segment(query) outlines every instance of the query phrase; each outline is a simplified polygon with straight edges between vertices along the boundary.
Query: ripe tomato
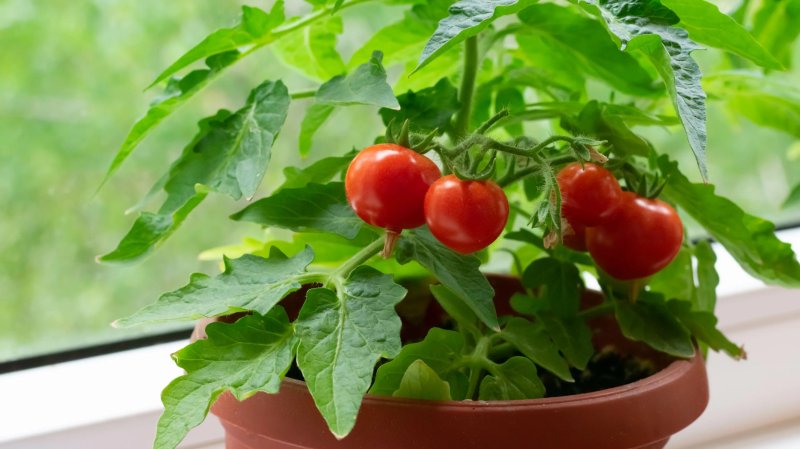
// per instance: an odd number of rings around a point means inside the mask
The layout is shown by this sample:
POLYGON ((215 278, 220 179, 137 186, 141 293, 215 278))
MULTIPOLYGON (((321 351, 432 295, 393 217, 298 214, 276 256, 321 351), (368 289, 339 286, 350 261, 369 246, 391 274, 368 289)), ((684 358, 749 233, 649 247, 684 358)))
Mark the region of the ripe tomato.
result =
POLYGON ((420 226, 425 223, 423 207, 425 195, 430 185, 442 175, 439 168, 429 159, 412 150, 393 144, 378 144, 366 148, 359 152, 350 164, 345 177, 345 185, 346 195, 350 205, 359 217, 369 224, 395 232, 420 226))
POLYGON ((657 199, 645 199, 631 192, 624 192, 621 205, 610 221, 600 226, 587 228, 586 241, 589 252, 599 267, 613 277, 622 280, 630 280, 648 277, 666 267, 674 258, 680 249, 683 238, 683 225, 676 211, 668 204, 657 199))
POLYGON ((586 241, 586 226, 579 223, 574 224, 570 223, 572 229, 572 233, 564 233, 563 238, 563 245, 573 250, 582 252, 587 250, 586 241))
POLYGON ((619 204, 622 193, 620 186, 613 174, 601 166, 590 163, 585 163, 583 168, 579 163, 573 163, 562 169, 557 175, 557 179, 562 196, 562 213, 571 225, 597 226, 608 220, 614 213, 619 204))
POLYGON ((484 248, 493 242, 501 233, 508 219, 509 207, 505 192, 493 181, 472 181, 462 180, 453 175, 446 175, 432 184, 425 197, 424 208, 426 221, 433 235, 446 246, 462 254, 468 254, 484 248))

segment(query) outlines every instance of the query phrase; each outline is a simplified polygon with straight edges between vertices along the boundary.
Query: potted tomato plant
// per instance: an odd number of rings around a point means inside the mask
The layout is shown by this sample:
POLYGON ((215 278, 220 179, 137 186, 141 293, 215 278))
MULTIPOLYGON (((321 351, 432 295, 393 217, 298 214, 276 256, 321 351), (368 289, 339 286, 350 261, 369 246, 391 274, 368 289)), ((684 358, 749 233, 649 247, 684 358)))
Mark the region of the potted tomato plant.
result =
MULTIPOLYGON (((314 133, 341 107, 371 105, 383 124, 339 123, 375 137, 372 144, 353 152, 353 142, 324 142, 328 152, 298 167, 284 167, 285 180, 230 218, 290 232, 226 249, 219 275, 192 274, 189 283, 115 324, 121 326, 201 318, 196 340, 172 356, 186 373, 167 385, 154 448, 172 448, 213 409, 227 427, 229 447, 527 447, 526 431, 546 447, 662 447, 670 436, 700 415, 708 399, 702 355, 709 349, 742 359, 745 352, 716 329, 714 251, 707 237, 719 242, 751 274, 771 284, 800 285, 800 265, 790 247, 775 236, 774 226, 715 193, 706 170, 706 97, 692 52, 704 44, 735 56, 736 66, 778 70, 784 66, 741 22, 748 10, 729 17, 704 0, 593 0, 552 3, 528 0, 394 1, 310 1, 307 15, 287 19, 283 0, 266 10, 245 5, 239 23, 213 32, 161 73, 152 85, 166 84, 165 92, 135 124, 108 171, 111 176, 144 137, 165 118, 240 61, 265 46, 299 75, 254 86, 240 110, 223 110, 200 121, 198 133, 153 189, 167 197, 156 213, 142 212, 117 248, 99 259, 110 262, 140 259, 167 239, 209 194, 225 194, 235 200, 255 198, 290 108, 305 108, 297 147, 308 156, 314 133), (336 45, 349 20, 368 18, 384 3, 403 11, 400 19, 367 37, 345 65, 336 45), (647 126, 682 128, 697 167, 682 167, 639 134, 647 126), (311 90, 290 90, 300 77, 321 82, 311 90), (406 71, 388 76, 387 66, 406 71)), ((756 90, 770 79, 751 70, 706 74, 721 105, 739 89, 756 90)))

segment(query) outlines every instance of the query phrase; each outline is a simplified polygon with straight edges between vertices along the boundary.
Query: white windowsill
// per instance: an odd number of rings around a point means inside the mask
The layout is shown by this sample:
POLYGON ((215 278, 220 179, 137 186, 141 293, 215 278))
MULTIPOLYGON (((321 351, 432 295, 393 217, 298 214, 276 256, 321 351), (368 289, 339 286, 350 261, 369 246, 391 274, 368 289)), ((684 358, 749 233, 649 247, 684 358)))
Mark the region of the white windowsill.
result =
MULTIPOLYGON (((717 268, 720 273, 718 312, 721 326, 734 341, 745 344, 750 357, 747 362, 737 362, 713 353, 708 362, 712 399, 706 413, 693 425, 676 436, 668 448, 758 448, 779 449, 800 447, 800 366, 792 346, 800 340, 800 292, 771 287, 766 287, 743 272, 728 254, 719 251, 717 268)), ((85 447, 113 447, 117 449, 139 449, 151 446, 157 419, 161 409, 160 392, 168 382, 182 373, 167 355, 183 346, 185 342, 173 342, 139 349, 7 374, 0 376, 0 449, 39 449, 85 447)), ((210 418, 184 441, 181 448, 222 448, 222 430, 216 419, 210 418)), ((792 242, 796 252, 800 252, 800 229, 780 232, 782 240, 792 242)))

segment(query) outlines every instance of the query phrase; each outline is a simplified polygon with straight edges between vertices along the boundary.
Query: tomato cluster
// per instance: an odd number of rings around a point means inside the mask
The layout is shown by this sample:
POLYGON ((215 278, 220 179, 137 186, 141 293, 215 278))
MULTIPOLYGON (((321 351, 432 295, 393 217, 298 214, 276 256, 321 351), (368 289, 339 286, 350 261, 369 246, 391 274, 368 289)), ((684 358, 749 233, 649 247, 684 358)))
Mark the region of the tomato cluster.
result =
POLYGON ((346 196, 355 213, 367 223, 387 229, 387 239, 394 239, 400 231, 417 227, 426 223, 434 236, 449 248, 464 254, 475 252, 489 245, 500 235, 507 221, 509 209, 508 202, 502 189, 495 182, 462 180, 453 175, 442 176, 437 166, 429 159, 410 149, 394 144, 377 144, 362 150, 351 163, 345 177, 346 196))
POLYGON ((674 258, 680 249, 683 238, 683 225, 676 211, 662 200, 643 198, 632 192, 623 192, 612 173, 600 166, 588 163, 583 165, 573 163, 561 170, 557 177, 562 196, 562 213, 573 231, 564 237, 564 245, 580 251, 587 250, 600 268, 613 277, 622 280, 645 278, 665 268, 674 258))

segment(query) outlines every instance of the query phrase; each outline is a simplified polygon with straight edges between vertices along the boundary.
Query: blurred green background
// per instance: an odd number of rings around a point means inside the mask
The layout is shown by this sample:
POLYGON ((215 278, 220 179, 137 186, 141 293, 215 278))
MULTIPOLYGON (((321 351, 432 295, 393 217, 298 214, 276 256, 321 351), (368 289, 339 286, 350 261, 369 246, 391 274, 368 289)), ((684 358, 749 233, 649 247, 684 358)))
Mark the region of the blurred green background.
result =
MULTIPOLYGON (((125 266, 95 264, 95 256, 113 249, 135 218, 122 213, 142 197, 195 133, 195 121, 223 107, 238 109, 250 88, 263 80, 290 76, 266 49, 245 60, 171 118, 148 138, 104 189, 94 194, 112 157, 134 120, 140 116, 155 93, 141 93, 159 71, 210 31, 234 23, 244 2, 215 0, 168 2, 157 0, 0 0, 0 268, 0 361, 164 330, 156 328, 123 331, 111 329, 108 323, 154 300, 160 293, 184 285, 191 271, 215 272, 216 264, 198 261, 197 254, 207 248, 236 242, 246 235, 259 235, 258 227, 246 224, 235 225, 224 218, 241 207, 222 196, 211 196, 156 253, 141 263, 125 266)), ((786 224, 800 220, 800 209, 780 209, 790 187, 800 182, 800 144, 790 135, 764 129, 723 112, 718 103, 709 103, 709 172, 720 193, 740 202, 747 210, 786 224)), ((327 123, 317 136, 309 161, 300 161, 295 148, 303 105, 300 101, 293 109, 273 152, 273 162, 265 180, 264 190, 281 181, 280 169, 287 164, 307 164, 329 151, 339 152, 371 142, 380 125, 372 109, 351 108, 336 114, 336 123, 327 123), (362 117, 366 109, 370 123, 362 117)), ((347 32, 339 42, 345 59, 374 30, 398 18, 398 9, 370 4, 346 11, 347 32)), ((647 131, 656 146, 675 155, 686 172, 696 172, 683 132, 675 128, 647 131)), ((719 52, 696 52, 705 73, 723 63, 719 52)), ((285 80, 292 91, 310 87, 298 76, 285 80)), ((800 86, 800 72, 796 68, 785 80, 800 86)), ((289 2, 290 13, 301 13, 304 7, 298 2, 289 2)), ((794 61, 800 60, 796 45, 794 61)))

